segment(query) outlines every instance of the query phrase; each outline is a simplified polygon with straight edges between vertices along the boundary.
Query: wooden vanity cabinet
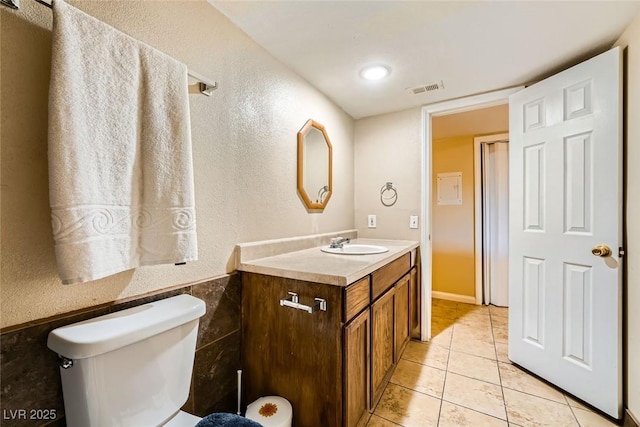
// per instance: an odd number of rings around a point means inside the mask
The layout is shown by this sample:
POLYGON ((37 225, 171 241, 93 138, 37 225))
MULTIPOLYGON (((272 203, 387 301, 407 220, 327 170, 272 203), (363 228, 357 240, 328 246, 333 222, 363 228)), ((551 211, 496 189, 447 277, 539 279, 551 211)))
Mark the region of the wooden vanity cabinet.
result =
POLYGON ((335 286, 253 273, 241 272, 242 298, 242 339, 243 401, 245 406, 263 396, 278 395, 288 399, 293 408, 293 424, 297 427, 342 426, 343 394, 343 333, 342 304, 344 287, 335 286), (326 299, 328 310, 311 313, 280 305, 280 300, 288 297, 287 291, 298 293, 300 304, 311 305, 316 297, 326 299))
POLYGON ((371 407, 375 407, 383 392, 392 374, 393 370, 409 340, 409 288, 410 274, 406 274, 371 305, 372 331, 371 343, 372 362, 371 407))
POLYGON ((421 320, 421 292, 418 266, 414 266, 411 270, 410 274, 409 293, 409 309, 410 331, 410 337, 413 338, 420 339, 421 331, 420 318, 421 320))
POLYGON ((372 380, 371 389, 371 408, 375 407, 392 373, 395 360, 394 353, 394 329, 395 289, 392 288, 387 291, 377 300, 371 306, 372 327, 371 338, 372 342, 371 347, 371 376, 372 380))
POLYGON ((346 287, 316 283, 252 273, 242 272, 242 334, 243 400, 245 405, 264 395, 280 395, 289 400, 293 407, 293 424, 297 427, 363 427, 374 404, 381 396, 404 346, 409 339, 410 301, 410 255, 408 253, 346 287), (280 300, 288 297, 288 292, 295 292, 298 296, 300 304, 313 305, 314 298, 327 299, 327 310, 311 313, 280 305, 280 300))
POLYGON ((364 416, 370 411, 370 366, 370 310, 364 310, 344 328, 344 370, 343 374, 344 390, 344 427, 355 427, 365 422, 368 418, 364 416))
POLYGON ((395 338, 394 355, 394 361, 397 362, 410 338, 410 272, 397 282, 395 286, 394 305, 395 338))

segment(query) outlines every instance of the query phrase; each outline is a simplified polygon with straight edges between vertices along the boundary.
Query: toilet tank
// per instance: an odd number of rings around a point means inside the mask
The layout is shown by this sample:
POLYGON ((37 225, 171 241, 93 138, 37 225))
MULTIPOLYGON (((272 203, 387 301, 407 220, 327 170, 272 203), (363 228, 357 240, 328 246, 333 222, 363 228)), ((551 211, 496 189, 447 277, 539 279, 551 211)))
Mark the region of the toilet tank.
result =
POLYGON ((119 426, 155 426, 163 424, 180 410, 188 398, 195 352, 199 319, 205 312, 205 305, 203 301, 190 295, 180 295, 59 328, 49 333, 47 346, 62 357, 60 371, 62 383, 66 419, 68 427, 119 426), (72 365, 65 369, 62 362, 66 359, 72 361, 72 365))

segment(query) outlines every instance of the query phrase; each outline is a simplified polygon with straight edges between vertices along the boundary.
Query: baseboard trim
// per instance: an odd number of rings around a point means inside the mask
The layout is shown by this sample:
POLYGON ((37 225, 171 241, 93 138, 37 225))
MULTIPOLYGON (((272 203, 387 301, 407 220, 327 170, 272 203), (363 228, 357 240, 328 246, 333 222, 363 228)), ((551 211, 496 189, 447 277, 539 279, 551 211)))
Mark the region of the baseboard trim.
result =
POLYGON ((436 291, 432 291, 432 298, 447 300, 475 305, 476 301, 475 297, 444 292, 436 291))
POLYGON ((640 422, 634 416, 627 407, 625 414, 623 426, 624 427, 640 427, 640 422))

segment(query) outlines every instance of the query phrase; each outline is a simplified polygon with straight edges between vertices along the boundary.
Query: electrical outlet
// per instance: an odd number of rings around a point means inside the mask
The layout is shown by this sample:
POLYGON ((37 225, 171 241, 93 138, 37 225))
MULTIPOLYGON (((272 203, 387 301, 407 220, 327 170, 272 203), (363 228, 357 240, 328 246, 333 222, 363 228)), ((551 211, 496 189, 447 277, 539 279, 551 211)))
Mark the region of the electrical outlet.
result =
POLYGON ((368 215, 368 228, 376 228, 376 215, 368 215))
POLYGON ((411 215, 413 216, 410 216, 409 227, 411 229, 417 229, 418 227, 418 218, 417 214, 416 216, 411 215))

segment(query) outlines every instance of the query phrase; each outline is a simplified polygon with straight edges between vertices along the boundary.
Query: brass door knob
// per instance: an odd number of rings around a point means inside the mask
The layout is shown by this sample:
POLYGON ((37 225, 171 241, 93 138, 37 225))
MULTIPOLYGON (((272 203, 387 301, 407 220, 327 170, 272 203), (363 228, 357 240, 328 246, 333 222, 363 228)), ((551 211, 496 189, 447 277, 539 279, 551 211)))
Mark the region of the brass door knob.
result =
POLYGON ((599 257, 607 257, 611 255, 611 249, 606 245, 598 245, 593 248, 592 249, 592 254, 599 257))

